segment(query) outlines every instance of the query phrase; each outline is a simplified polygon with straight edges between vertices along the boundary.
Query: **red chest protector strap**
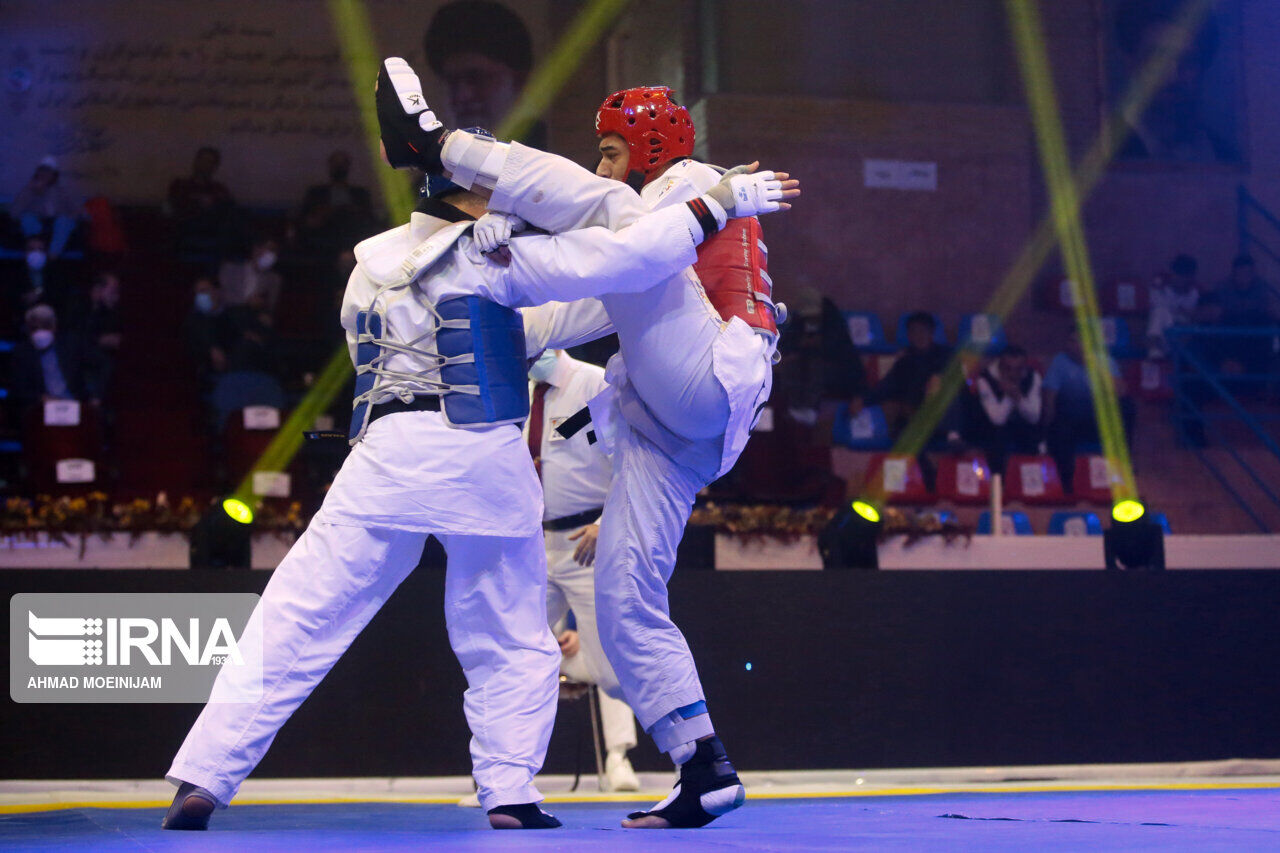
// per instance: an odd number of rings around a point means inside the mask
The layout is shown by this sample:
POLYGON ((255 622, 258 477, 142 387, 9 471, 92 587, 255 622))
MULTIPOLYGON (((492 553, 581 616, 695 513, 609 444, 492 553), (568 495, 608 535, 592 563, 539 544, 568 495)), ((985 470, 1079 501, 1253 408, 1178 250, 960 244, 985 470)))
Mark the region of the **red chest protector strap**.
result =
POLYGON ((708 298, 725 321, 738 316, 754 329, 777 336, 776 312, 772 298, 772 284, 767 272, 767 249, 762 238, 762 230, 757 217, 730 219, 724 230, 698 246, 698 259, 694 266, 708 298))

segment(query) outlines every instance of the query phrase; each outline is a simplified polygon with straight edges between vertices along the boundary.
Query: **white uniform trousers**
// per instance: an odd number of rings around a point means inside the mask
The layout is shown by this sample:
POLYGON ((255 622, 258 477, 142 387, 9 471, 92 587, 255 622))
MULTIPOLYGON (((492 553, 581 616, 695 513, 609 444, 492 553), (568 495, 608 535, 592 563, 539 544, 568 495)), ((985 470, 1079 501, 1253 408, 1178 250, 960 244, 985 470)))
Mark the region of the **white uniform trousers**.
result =
MULTIPOLYGON (((258 606, 262 618, 245 630, 261 630, 261 637, 245 637, 246 644, 261 641, 263 659, 262 698, 255 703, 210 703, 204 708, 166 774, 171 782, 187 781, 208 789, 224 808, 270 746, 277 732, 419 561, 427 533, 312 522, 275 571, 258 606)), ((463 706, 472 732, 471 754, 482 807, 541 801, 532 779, 542 765, 554 720, 560 652, 546 622, 544 550, 540 533, 522 538, 437 534, 449 555, 445 583, 445 617, 451 644, 468 680, 463 706)), ((430 720, 423 720, 423 737, 429 732, 430 720)))
POLYGON ((572 558, 578 542, 568 539, 575 531, 546 531, 545 540, 548 567, 547 616, 550 625, 556 625, 571 609, 574 614, 581 650, 574 656, 563 659, 560 672, 577 682, 596 684, 600 688, 599 697, 604 742, 608 751, 627 750, 636 747, 637 739, 634 716, 629 706, 618 697, 621 693, 617 678, 602 648, 595 616, 594 567, 580 565, 572 558))
POLYGON ((705 479, 660 451, 652 442, 624 421, 619 424, 616 438, 614 475, 604 508, 595 564, 596 608, 602 645, 615 671, 624 696, 645 730, 674 710, 705 699, 694 661, 684 636, 670 618, 667 584, 674 568, 676 552, 697 493, 705 484, 705 479))

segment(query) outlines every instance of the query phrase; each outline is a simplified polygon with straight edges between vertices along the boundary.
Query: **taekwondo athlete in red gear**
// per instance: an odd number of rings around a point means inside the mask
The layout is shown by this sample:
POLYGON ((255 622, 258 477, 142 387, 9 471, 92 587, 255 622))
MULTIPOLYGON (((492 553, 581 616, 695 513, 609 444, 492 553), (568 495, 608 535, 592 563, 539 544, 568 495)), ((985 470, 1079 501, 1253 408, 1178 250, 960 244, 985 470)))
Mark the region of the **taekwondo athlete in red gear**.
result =
MULTIPOLYGON (((576 311, 582 339, 616 330, 621 349, 606 371, 610 390, 590 402, 593 428, 615 456, 615 473, 602 518, 596 577, 597 616, 602 644, 618 676, 623 696, 657 744, 680 767, 681 777, 671 795, 648 812, 632 814, 625 827, 699 827, 742 804, 744 791, 711 724, 697 670, 683 635, 670 619, 666 585, 674 568, 676 550, 698 490, 733 467, 770 392, 777 333, 762 241, 755 222, 748 228, 730 228, 705 243, 711 267, 704 282, 692 265, 640 294, 610 294, 548 315, 545 308, 526 313, 526 332, 535 343, 564 332, 544 328, 576 311)), ((669 90, 657 87, 619 92, 604 101, 597 121, 606 142, 621 139, 628 160, 611 181, 591 177, 564 161, 514 143, 507 145, 455 132, 444 145, 443 164, 457 182, 491 188, 490 213, 477 226, 478 240, 491 251, 526 222, 551 232, 603 224, 617 229, 651 211, 687 206, 716 223, 787 208, 799 185, 784 173, 724 173, 690 159, 694 131, 686 110, 671 99, 669 90)))

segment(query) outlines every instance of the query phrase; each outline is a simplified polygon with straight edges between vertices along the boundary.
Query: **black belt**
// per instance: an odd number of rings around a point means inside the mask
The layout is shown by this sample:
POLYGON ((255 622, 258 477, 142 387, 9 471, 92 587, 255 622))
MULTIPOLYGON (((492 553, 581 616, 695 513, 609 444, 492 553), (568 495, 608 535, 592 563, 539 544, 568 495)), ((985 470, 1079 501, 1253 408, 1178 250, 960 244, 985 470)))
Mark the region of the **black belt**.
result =
POLYGON ((604 509, 600 508, 587 510, 570 516, 543 522, 544 530, 558 532, 579 528, 596 522, 604 509))
POLYGON ((374 405, 371 409, 368 420, 370 424, 379 418, 392 414, 404 412, 433 411, 441 411, 441 404, 440 397, 436 395, 416 396, 412 401, 407 403, 398 399, 374 405))

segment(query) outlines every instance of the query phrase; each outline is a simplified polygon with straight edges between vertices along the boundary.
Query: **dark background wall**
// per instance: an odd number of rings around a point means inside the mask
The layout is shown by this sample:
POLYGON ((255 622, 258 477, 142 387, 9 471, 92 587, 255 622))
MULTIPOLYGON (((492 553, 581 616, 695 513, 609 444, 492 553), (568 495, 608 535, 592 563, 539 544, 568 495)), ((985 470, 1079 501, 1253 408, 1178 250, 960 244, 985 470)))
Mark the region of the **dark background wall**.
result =
MULTIPOLYGON (((673 611, 696 654, 716 724, 741 769, 856 768, 1168 761, 1280 757, 1280 684, 1275 663, 1280 656, 1280 572, 1184 571, 1150 575, 1116 575, 1099 572, 891 572, 879 573, 678 571, 672 584, 673 611)), ((441 570, 421 569, 412 575, 281 733, 258 771, 262 777, 466 774, 469 769, 460 672, 448 648, 442 621, 441 570)), ((195 705, 19 705, 5 698, 0 711, 0 778, 148 778, 162 775, 196 714, 195 705)), ((17 592, 260 590, 267 573, 56 570, 0 572, 0 590, 6 598, 17 592)), ((545 769, 571 773, 585 718, 577 705, 563 708, 545 769)), ((663 769, 665 761, 645 742, 634 756, 640 769, 663 769)))

